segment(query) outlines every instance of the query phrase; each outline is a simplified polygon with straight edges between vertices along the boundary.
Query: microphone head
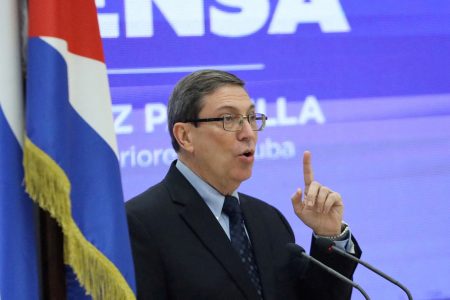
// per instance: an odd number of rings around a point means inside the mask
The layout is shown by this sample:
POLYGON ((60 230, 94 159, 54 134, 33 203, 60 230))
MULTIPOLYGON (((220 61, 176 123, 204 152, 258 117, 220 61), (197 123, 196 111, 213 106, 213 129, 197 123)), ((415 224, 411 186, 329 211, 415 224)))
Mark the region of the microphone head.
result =
POLYGON ((294 243, 287 243, 285 247, 287 252, 289 256, 289 262, 290 260, 289 267, 290 271, 287 273, 292 274, 296 274, 300 278, 304 278, 307 274, 310 262, 309 255, 305 251, 305 249, 298 245, 294 243))
POLYGON ((287 243, 286 245, 286 249, 292 254, 300 255, 305 252, 305 249, 298 245, 294 243, 287 243))
POLYGON ((325 252, 331 253, 333 250, 333 248, 332 248, 335 244, 332 240, 325 238, 316 238, 315 243, 318 247, 321 250, 325 252))

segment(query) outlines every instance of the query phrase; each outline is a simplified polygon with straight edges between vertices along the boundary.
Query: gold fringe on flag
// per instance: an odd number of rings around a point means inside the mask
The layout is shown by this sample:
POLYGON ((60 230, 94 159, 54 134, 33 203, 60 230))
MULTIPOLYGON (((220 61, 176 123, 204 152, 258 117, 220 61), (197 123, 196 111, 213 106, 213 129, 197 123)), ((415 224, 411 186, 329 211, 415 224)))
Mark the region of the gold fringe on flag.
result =
POLYGON ((110 260, 85 238, 72 217, 71 212, 71 200, 70 196, 71 184, 63 169, 48 155, 25 137, 24 154, 25 184, 27 193, 41 208, 49 212, 52 217, 56 219, 62 230, 64 238, 64 259, 66 264, 72 267, 81 285, 93 299, 135 299, 135 295, 118 269, 110 260))

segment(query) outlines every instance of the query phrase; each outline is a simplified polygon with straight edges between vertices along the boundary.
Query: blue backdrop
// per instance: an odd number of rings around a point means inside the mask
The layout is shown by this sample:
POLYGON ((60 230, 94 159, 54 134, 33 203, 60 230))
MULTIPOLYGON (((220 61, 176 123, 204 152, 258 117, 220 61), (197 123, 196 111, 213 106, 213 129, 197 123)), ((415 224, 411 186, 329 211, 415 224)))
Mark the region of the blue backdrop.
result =
MULTIPOLYGON (((96 0, 97 4, 111 87, 116 130, 118 137, 125 198, 130 198, 162 179, 175 155, 171 147, 166 125, 167 100, 173 86, 183 75, 200 68, 219 68, 233 72, 247 82, 247 88, 259 111, 269 115, 269 126, 260 135, 253 178, 241 185, 241 190, 266 200, 281 210, 293 226, 299 244, 309 247, 310 231, 294 215, 289 199, 298 186, 303 187, 301 161, 303 150, 312 151, 316 179, 342 194, 345 205, 345 218, 363 248, 363 258, 396 278, 410 289, 415 299, 450 299, 450 217, 450 12, 450 2, 446 0, 399 0, 395 1, 323 0, 240 1, 236 0, 170 0, 96 0)), ((354 278, 375 299, 406 299, 398 288, 359 267, 354 278)), ((353 299, 363 299, 356 291, 353 299)))

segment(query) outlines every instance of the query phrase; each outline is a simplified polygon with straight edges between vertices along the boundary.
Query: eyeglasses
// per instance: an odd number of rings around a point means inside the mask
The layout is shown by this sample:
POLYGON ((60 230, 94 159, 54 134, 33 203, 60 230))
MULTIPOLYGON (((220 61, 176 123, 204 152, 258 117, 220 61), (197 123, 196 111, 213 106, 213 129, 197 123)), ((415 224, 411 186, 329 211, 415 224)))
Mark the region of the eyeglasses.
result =
POLYGON ((226 114, 221 117, 213 118, 206 118, 194 119, 186 120, 185 122, 197 123, 200 122, 210 122, 223 121, 223 130, 235 132, 242 130, 245 118, 248 121, 253 131, 261 131, 265 128, 266 120, 268 119, 266 115, 259 113, 252 113, 247 115, 237 114, 226 114))

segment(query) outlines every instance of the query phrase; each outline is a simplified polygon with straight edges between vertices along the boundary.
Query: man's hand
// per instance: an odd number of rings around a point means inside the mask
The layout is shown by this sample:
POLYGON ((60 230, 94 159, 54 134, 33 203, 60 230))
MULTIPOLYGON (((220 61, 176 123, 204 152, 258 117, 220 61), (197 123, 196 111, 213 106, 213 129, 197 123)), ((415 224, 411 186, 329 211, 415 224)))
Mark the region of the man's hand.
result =
POLYGON ((305 187, 305 196, 302 202, 302 190, 299 188, 291 198, 294 210, 297 216, 302 220, 304 224, 311 228, 315 234, 325 236, 335 236, 341 234, 341 226, 343 214, 343 203, 340 195, 337 193, 315 181, 311 164, 311 153, 305 150, 303 158, 303 168, 305 187))

